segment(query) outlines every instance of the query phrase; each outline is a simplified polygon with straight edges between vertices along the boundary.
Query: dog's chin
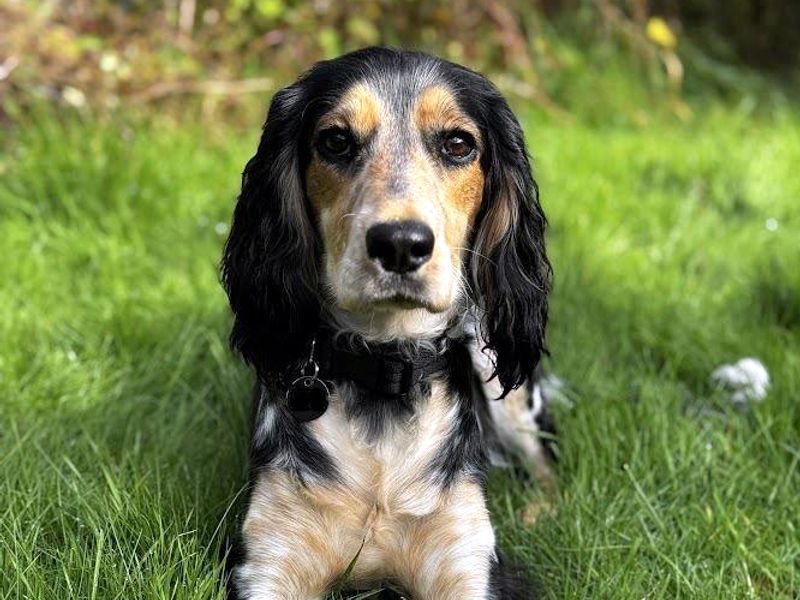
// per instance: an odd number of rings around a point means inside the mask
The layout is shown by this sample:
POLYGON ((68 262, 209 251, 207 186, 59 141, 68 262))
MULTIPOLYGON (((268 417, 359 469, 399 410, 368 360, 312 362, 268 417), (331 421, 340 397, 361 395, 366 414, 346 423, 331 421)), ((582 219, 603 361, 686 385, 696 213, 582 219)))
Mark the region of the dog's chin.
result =
POLYGON ((388 340, 400 338, 413 338, 418 339, 434 337, 442 334, 447 327, 456 299, 450 278, 440 275, 434 278, 411 274, 401 276, 361 271, 353 273, 338 273, 329 280, 336 283, 327 287, 329 294, 329 313, 334 323, 342 329, 354 331, 374 340, 388 340))
POLYGON ((449 321, 449 304, 445 306, 435 304, 425 297, 397 293, 378 296, 362 296, 347 303, 337 302, 331 313, 335 323, 341 328, 358 333, 368 339, 381 342, 404 338, 423 339, 435 337, 443 333, 449 321))
POLYGON ((425 288, 413 289, 384 288, 380 290, 365 290, 347 297, 338 295, 333 298, 330 314, 335 324, 341 328, 358 333, 369 339, 377 341, 386 341, 401 338, 425 339, 441 335, 445 330, 450 318, 451 301, 435 302, 425 288))
POLYGON ((369 314, 388 312, 416 311, 421 309, 433 313, 441 313, 447 311, 452 303, 451 292, 447 286, 436 285, 427 279, 414 274, 400 276, 393 274, 380 274, 369 277, 361 276, 331 287, 333 298, 340 309, 353 313, 369 314))

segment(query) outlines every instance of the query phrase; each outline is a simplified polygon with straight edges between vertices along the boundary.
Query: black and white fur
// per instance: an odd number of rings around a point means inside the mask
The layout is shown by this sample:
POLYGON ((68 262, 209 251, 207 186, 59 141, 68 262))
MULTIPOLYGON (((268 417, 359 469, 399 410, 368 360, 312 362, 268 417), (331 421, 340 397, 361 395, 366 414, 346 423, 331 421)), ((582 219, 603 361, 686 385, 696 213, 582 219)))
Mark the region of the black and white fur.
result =
POLYGON ((415 600, 508 600, 534 597, 531 588, 499 556, 484 504, 488 438, 531 461, 535 475, 551 477, 536 430, 542 407, 533 374, 545 350, 544 339, 551 272, 544 245, 545 223, 519 123, 501 95, 484 77, 465 68, 421 53, 371 48, 318 64, 292 85, 278 92, 272 101, 257 152, 247 164, 222 265, 222 277, 235 318, 230 342, 258 375, 252 442, 252 496, 244 526, 242 560, 233 570, 230 582, 231 596, 245 600, 320 598, 355 559, 349 583, 355 588, 386 584, 414 595, 415 600), (397 335, 397 328, 379 332, 358 327, 335 305, 323 266, 327 242, 307 195, 305 174, 312 159, 314 126, 349 88, 363 81, 401 105, 426 85, 441 84, 453 92, 461 109, 475 122, 482 139, 480 165, 484 178, 483 196, 464 255, 459 296, 447 313, 430 316, 425 334, 397 335), (334 382, 329 411, 312 423, 297 422, 285 404, 286 387, 322 325, 341 332, 348 342, 365 347, 391 341, 413 357, 416 348, 443 337, 449 340, 447 368, 424 383, 400 407, 366 393, 348 381, 334 382), (427 520, 454 544, 440 546, 412 524, 427 520), (414 556, 405 560, 403 543, 414 556), (483 394, 475 394, 476 378, 483 394))

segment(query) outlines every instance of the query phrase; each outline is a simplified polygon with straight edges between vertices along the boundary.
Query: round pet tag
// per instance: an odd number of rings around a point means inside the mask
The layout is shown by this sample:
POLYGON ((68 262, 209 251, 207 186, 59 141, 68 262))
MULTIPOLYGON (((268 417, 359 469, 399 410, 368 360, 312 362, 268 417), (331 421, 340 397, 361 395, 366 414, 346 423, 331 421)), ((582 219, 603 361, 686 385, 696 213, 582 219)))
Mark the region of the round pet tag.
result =
POLYGON ((292 383, 287 392, 287 399, 290 412, 300 421, 305 422, 319 418, 327 410, 328 404, 329 390, 323 381, 315 376, 301 376, 292 383))

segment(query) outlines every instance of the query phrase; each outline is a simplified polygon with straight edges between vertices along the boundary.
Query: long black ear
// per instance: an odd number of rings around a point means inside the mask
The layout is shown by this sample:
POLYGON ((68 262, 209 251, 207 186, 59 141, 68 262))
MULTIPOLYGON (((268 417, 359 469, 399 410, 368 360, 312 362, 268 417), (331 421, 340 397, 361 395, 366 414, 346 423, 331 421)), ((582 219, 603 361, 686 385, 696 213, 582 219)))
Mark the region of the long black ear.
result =
POLYGON ((241 192, 235 210, 231 230, 224 251, 221 269, 222 279, 235 317, 230 343, 262 377, 278 372, 308 351, 308 342, 316 328, 319 310, 317 291, 318 237, 310 218, 302 182, 301 141, 304 137, 303 112, 306 104, 301 82, 280 91, 273 98, 257 151, 244 168, 241 192))
POLYGON ((470 267, 476 302, 482 310, 481 333, 487 348, 496 354, 495 372, 506 394, 529 379, 546 350, 544 341, 548 309, 548 296, 551 285, 551 267, 546 254, 544 237, 546 220, 539 204, 537 185, 533 178, 521 127, 505 100, 496 90, 492 89, 484 97, 483 106, 486 140, 483 159, 485 182, 482 210, 478 218, 473 240, 474 251, 470 267))

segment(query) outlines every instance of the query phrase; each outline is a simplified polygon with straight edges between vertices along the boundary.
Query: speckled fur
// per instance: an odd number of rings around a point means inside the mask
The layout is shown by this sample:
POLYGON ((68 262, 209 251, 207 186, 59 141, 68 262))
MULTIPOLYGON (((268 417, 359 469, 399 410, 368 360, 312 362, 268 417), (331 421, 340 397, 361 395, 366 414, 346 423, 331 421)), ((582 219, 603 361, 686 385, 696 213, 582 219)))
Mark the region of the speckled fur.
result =
POLYGON ((258 375, 252 439, 252 487, 238 554, 229 579, 231 596, 245 600, 310 600, 324 597, 351 567, 346 585, 357 589, 386 583, 418 600, 510 600, 536 596, 526 579, 499 557, 485 497, 487 434, 492 427, 503 445, 531 460, 536 473, 550 479, 536 442, 533 372, 543 353, 551 269, 544 249, 544 222, 520 127, 504 99, 485 78, 467 69, 420 53, 372 48, 320 63, 273 99, 257 154, 247 163, 222 266, 222 278, 235 316, 231 343, 258 375), (313 422, 299 422, 286 403, 286 389, 322 325, 369 352, 375 343, 392 343, 413 358, 416 351, 446 337, 447 368, 420 382, 402 401, 368 392, 351 381, 332 381, 328 410, 313 422), (413 218, 426 224, 436 236, 431 257, 419 270, 402 276, 382 271, 364 250, 365 231, 375 223, 413 218), (347 132, 353 150, 336 161, 319 150, 319 133, 332 128, 347 132), (457 164, 442 157, 439 143, 450 131, 475 141, 470 158, 457 164), (476 376, 483 393, 475 394, 476 376))

